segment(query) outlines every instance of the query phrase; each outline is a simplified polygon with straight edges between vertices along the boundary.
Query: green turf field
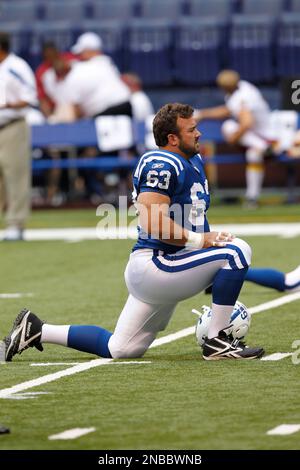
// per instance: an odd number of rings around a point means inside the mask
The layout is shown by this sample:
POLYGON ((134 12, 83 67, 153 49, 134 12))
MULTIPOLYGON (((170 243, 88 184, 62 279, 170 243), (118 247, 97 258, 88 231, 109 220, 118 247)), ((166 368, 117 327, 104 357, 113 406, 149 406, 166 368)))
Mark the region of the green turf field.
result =
MULTIPOLYGON (((110 363, 29 389, 23 392, 48 392, 30 399, 0 399, 0 423, 11 428, 11 435, 0 435, 0 449, 299 449, 299 432, 288 436, 270 436, 265 433, 279 424, 300 424, 299 396, 298 392, 300 365, 293 365, 290 357, 274 362, 250 361, 205 363, 193 335, 148 351, 138 364, 116 364, 110 363), (48 436, 78 427, 83 428, 95 427, 96 431, 74 440, 48 440, 48 436)), ((98 324, 108 329, 113 328, 126 297, 123 273, 133 241, 108 241, 4 243, 0 244, 1 276, 0 293, 32 293, 33 297, 16 299, 1 299, 0 336, 7 333, 15 316, 22 307, 27 306, 48 322, 61 324, 78 323, 98 324)), ((267 354, 278 352, 292 352, 292 342, 300 337, 300 300, 254 315, 247 343, 264 346, 267 354)), ((84 363, 96 358, 94 356, 47 344, 43 353, 31 349, 16 357, 12 363, 0 364, 0 390, 65 369, 72 366, 32 367, 31 363, 50 362, 84 363)), ((253 266, 273 266, 286 271, 299 264, 299 237, 286 240, 278 237, 244 237, 253 246, 253 266)), ((92 212, 59 212, 33 213, 31 225, 36 227, 55 226, 89 226, 96 219, 92 212)), ((166 331, 161 336, 176 332, 195 323, 195 318, 189 311, 211 301, 209 296, 201 295, 180 303, 166 331)), ((284 295, 249 283, 244 286, 240 300, 250 307, 278 298, 284 295)), ((223 222, 227 211, 229 223, 244 217, 243 212, 215 209, 214 222, 223 222)), ((276 220, 283 221, 287 215, 297 222, 297 210, 279 211, 276 220)))

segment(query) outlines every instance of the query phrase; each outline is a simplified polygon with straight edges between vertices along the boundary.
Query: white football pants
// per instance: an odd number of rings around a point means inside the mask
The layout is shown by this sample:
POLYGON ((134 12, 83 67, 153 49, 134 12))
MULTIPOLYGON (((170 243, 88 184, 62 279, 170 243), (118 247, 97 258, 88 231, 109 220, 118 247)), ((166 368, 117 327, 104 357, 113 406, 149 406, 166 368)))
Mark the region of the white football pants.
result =
POLYGON ((109 349, 113 358, 140 357, 144 354, 154 340, 158 332, 165 329, 173 313, 177 303, 202 291, 211 284, 217 272, 221 269, 242 269, 251 263, 251 249, 245 241, 236 238, 227 247, 198 250, 181 250, 173 255, 165 255, 161 252, 149 249, 137 250, 131 254, 125 272, 125 280, 130 294, 118 320, 115 330, 109 341, 109 349))

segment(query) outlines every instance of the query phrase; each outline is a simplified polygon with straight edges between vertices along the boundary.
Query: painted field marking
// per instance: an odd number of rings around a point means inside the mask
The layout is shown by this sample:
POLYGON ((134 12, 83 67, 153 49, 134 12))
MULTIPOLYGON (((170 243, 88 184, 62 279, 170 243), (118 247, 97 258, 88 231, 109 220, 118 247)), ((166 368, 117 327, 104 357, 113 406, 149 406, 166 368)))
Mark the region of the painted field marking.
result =
POLYGON ((268 431, 267 432, 266 434, 269 435, 289 435, 298 432, 300 429, 300 424, 282 424, 268 431))
MULTIPOLYGON (((52 363, 48 362, 50 363, 31 363, 30 366, 34 366, 36 367, 40 366, 44 367, 48 366, 52 366, 75 365, 82 364, 82 362, 78 362, 60 363, 52 363)), ((153 362, 151 361, 115 361, 111 364, 125 365, 130 364, 149 364, 153 362)))
POLYGON ((48 362, 46 363, 31 363, 30 366, 33 367, 42 367, 51 366, 55 366, 76 365, 83 363, 81 362, 56 362, 50 363, 52 362, 48 362))
POLYGON ((107 365, 111 363, 114 365, 123 365, 140 364, 151 363, 151 361, 117 361, 113 363, 114 359, 96 359, 88 362, 82 363, 61 371, 43 376, 36 379, 30 380, 14 386, 1 390, 0 391, 0 398, 5 398, 9 397, 13 394, 47 383, 57 380, 63 377, 72 375, 95 367, 107 365))
POLYGON ((32 297, 35 295, 32 293, 0 293, 0 299, 13 299, 27 297, 32 297))
POLYGON ((90 433, 95 431, 96 429, 95 427, 91 427, 89 428, 75 428, 68 430, 65 431, 61 433, 52 435, 47 438, 50 440, 68 440, 75 439, 82 436, 90 433))
POLYGON ((41 395, 45 395, 52 394, 52 392, 23 392, 25 393, 12 394, 11 396, 7 396, 6 399, 13 399, 18 400, 33 399, 37 397, 35 396, 41 395))
POLYGON ((293 355, 293 353, 282 353, 278 352, 280 353, 274 353, 261 358, 261 361, 278 361, 283 359, 287 357, 289 357, 293 355))
MULTIPOLYGON (((27 229, 25 232, 25 241, 32 241, 57 240, 69 241, 73 241, 105 239, 131 239, 135 240, 137 236, 137 230, 135 226, 121 226, 107 228, 85 227, 46 229, 27 229)), ((220 224, 212 225, 211 229, 217 231, 229 231, 233 233, 237 236, 279 236, 285 238, 290 238, 300 236, 300 223, 251 223, 241 224, 220 224)), ((0 239, 3 238, 4 232, 0 230, 0 239)))
POLYGON ((248 309, 251 315, 277 307, 294 301, 300 299, 300 292, 296 292, 294 293, 288 294, 281 297, 273 300, 248 309))
MULTIPOLYGON (((76 365, 64 370, 21 383, 12 387, 0 390, 0 398, 5 398, 10 395, 47 383, 57 380, 63 377, 72 375, 92 368, 109 364, 114 360, 112 359, 100 359, 102 358, 76 365)), ((261 309, 261 305, 265 305, 264 310, 268 310, 300 298, 300 293, 296 293, 283 296, 270 302, 265 303, 249 309, 250 313, 258 313, 261 309)), ((169 343, 176 340, 193 334, 195 330, 195 326, 187 328, 180 331, 155 340, 150 347, 151 348, 160 346, 160 345, 169 343)), ((129 364, 133 363, 133 360, 126 363, 129 364)), ((123 360, 120 364, 124 364, 123 360)))

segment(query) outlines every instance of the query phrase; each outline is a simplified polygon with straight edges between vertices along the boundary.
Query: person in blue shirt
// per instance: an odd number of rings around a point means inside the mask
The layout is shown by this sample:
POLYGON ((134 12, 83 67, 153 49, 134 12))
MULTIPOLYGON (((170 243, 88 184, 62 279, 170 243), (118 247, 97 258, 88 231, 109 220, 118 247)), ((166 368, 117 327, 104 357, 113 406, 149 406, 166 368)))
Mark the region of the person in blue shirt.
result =
POLYGON ((145 153, 140 159, 133 173, 134 192, 133 197, 139 216, 138 239, 129 258, 125 273, 125 278, 129 295, 113 333, 97 326, 89 325, 51 325, 44 323, 34 314, 26 309, 22 310, 16 319, 11 332, 5 339, 5 355, 7 361, 31 345, 42 350, 42 343, 55 343, 108 358, 139 358, 145 353, 160 331, 165 329, 178 302, 199 293, 212 284, 212 315, 207 339, 203 346, 203 358, 207 360, 230 359, 252 359, 261 357, 265 351, 259 347, 249 348, 231 336, 230 317, 244 281, 251 259, 251 248, 246 242, 226 232, 211 232, 206 215, 210 200, 208 184, 199 150, 200 133, 197 128, 193 108, 186 104, 172 103, 164 106, 157 112, 153 122, 153 133, 158 149, 145 153))

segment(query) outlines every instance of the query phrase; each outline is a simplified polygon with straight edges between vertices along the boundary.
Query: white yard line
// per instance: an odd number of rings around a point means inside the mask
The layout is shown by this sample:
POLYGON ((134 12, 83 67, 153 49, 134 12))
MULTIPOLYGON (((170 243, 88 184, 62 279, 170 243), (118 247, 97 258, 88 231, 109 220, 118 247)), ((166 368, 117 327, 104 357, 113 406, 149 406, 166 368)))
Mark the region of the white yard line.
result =
POLYGON ((300 292, 296 292, 294 293, 285 295, 279 298, 259 305, 248 309, 251 315, 277 307, 294 301, 300 299, 300 292))
POLYGON ((266 356, 260 359, 263 361, 278 361, 283 359, 287 357, 289 357, 293 355, 293 353, 282 353, 278 352, 280 353, 274 353, 266 356))
MULTIPOLYGON (((52 366, 75 365, 82 364, 82 362, 72 362, 66 363, 60 362, 62 363, 56 362, 58 363, 53 362, 55 363, 31 363, 30 366, 34 366, 37 367, 41 366, 44 367, 48 366, 52 366)), ((113 364, 118 364, 123 365, 130 364, 149 364, 153 362, 151 361, 114 361, 113 364)))
POLYGON ((46 363, 31 363, 30 366, 34 367, 38 367, 55 366, 63 366, 70 365, 74 366, 75 365, 82 364, 82 362, 58 362, 50 363, 52 362, 48 362, 46 363))
POLYGON ((90 428, 76 428, 64 431, 64 432, 58 434, 52 435, 47 438, 50 440, 66 440, 75 439, 82 436, 90 433, 95 431, 96 430, 95 426, 90 428))
POLYGON ((300 424, 282 424, 268 431, 267 432, 266 434, 269 435, 289 435, 298 432, 300 429, 300 424))
POLYGON ((35 295, 32 293, 0 293, 0 299, 13 299, 27 297, 32 297, 35 295))
POLYGON ((113 359, 96 359, 88 362, 82 363, 61 371, 43 376, 36 379, 30 380, 8 388, 0 390, 0 398, 5 398, 9 397, 13 394, 47 383, 57 380, 63 377, 72 375, 95 367, 102 366, 112 363, 114 365, 126 365, 139 364, 143 365, 146 363, 151 363, 151 361, 131 361, 113 362, 113 359))
MULTIPOLYGON (((57 240, 72 241, 77 242, 83 240, 110 239, 136 239, 137 235, 137 231, 135 227, 131 226, 129 227, 123 226, 108 228, 95 228, 100 219, 95 217, 95 227, 81 228, 75 228, 39 229, 27 229, 24 236, 26 241, 34 241, 57 240)), ((221 231, 229 231, 233 233, 237 236, 281 236, 286 238, 290 238, 300 236, 300 223, 246 223, 244 224, 219 224, 211 226, 212 230, 221 231)), ((0 231, 0 241, 3 237, 5 231, 0 231)))
MULTIPOLYGON (((113 359, 101 359, 101 358, 73 366, 67 369, 43 376, 36 379, 30 380, 8 388, 0 390, 0 398, 5 398, 13 394, 47 383, 57 380, 63 377, 73 375, 99 366, 103 366, 112 363, 113 359)), ((270 302, 265 303, 249 309, 250 313, 257 313, 262 310, 260 306, 264 305, 264 311, 284 304, 296 300, 300 298, 300 293, 294 293, 296 294, 291 294, 281 297, 270 302)), ((192 326, 193 327, 186 328, 177 332, 155 340, 150 347, 151 348, 160 346, 190 335, 194 333, 196 327, 192 326)), ((118 364, 127 364, 140 363, 140 361, 123 361, 118 364)), ((113 363, 117 365, 117 362, 113 363)))

